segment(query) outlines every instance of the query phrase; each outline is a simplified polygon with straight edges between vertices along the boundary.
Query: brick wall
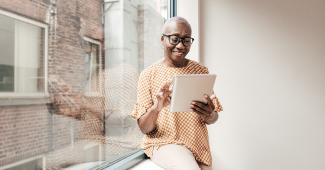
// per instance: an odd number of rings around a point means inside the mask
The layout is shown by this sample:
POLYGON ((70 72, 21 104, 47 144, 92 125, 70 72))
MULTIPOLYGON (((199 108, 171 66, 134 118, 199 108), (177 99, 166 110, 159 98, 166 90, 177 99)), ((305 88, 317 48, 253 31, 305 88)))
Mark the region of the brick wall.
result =
MULTIPOLYGON (((85 138, 84 129, 91 129, 87 126, 94 126, 96 123, 96 128, 92 128, 95 132, 91 132, 94 134, 99 135, 103 133, 103 123, 100 119, 102 113, 93 117, 90 124, 85 118, 81 103, 86 77, 84 73, 85 67, 85 43, 83 37, 88 37, 99 41, 103 44, 103 26, 101 22, 102 19, 101 0, 1 0, 0 9, 48 24, 49 31, 48 34, 48 67, 49 89, 51 102, 49 105, 41 104, 9 106, 0 106, 0 167, 12 163, 38 155, 46 155, 46 161, 49 166, 57 166, 65 160, 70 160, 74 157, 78 158, 78 147, 74 147, 74 152, 63 148, 70 147, 72 143, 85 138), (69 100, 56 101, 54 96, 62 96, 69 100), (58 81, 62 83, 54 83, 58 81)), ((87 111, 87 114, 94 115, 91 111, 87 111)), ((92 134, 87 132, 88 136, 92 134)), ((80 158, 79 160, 74 162, 80 162, 80 158)))
POLYGON ((13 13, 19 14, 28 18, 30 18, 39 21, 45 22, 46 20, 47 15, 50 3, 50 0, 1 0, 0 8, 13 13))
POLYGON ((35 105, 31 106, 16 106, 14 107, 10 106, 0 108, 0 134, 1 138, 0 143, 0 165, 4 165, 10 163, 26 158, 41 154, 49 151, 49 124, 50 116, 47 109, 45 105, 35 105))

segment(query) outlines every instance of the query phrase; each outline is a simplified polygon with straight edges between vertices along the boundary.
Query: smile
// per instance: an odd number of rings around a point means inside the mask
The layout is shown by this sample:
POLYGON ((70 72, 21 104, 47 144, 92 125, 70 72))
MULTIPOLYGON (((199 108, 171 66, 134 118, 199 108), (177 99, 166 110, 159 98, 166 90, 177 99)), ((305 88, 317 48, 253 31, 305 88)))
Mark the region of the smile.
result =
POLYGON ((184 53, 185 52, 173 51, 173 53, 175 53, 177 55, 183 55, 184 53))

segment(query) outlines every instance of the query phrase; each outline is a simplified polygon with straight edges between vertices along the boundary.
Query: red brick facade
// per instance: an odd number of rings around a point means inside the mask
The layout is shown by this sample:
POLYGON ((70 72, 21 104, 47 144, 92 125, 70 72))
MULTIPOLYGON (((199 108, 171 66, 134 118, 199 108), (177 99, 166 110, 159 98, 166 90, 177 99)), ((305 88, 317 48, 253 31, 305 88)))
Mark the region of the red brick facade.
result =
POLYGON ((45 153, 49 151, 49 142, 50 134, 48 133, 50 116, 47 109, 45 105, 34 105, 32 106, 13 106, 1 107, 0 115, 0 133, 1 137, 0 144, 0 166, 4 165, 24 159, 37 155, 45 153))

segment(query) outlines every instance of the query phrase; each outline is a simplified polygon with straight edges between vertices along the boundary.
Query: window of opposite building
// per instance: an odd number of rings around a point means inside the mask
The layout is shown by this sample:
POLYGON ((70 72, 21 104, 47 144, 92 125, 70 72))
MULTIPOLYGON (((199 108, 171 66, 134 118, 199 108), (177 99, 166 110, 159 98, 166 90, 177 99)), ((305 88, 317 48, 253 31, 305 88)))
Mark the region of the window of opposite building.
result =
POLYGON ((0 10, 0 49, 1 53, 0 62, 0 96, 31 95, 39 94, 42 95, 47 92, 46 81, 46 41, 47 29, 46 25, 38 22, 9 13, 0 10))
POLYGON ((100 42, 90 38, 86 37, 84 37, 85 43, 84 42, 85 50, 86 50, 84 55, 85 67, 86 82, 85 87, 85 94, 88 95, 92 95, 92 96, 101 94, 102 90, 103 90, 101 85, 103 82, 101 73, 102 67, 101 44, 100 42))

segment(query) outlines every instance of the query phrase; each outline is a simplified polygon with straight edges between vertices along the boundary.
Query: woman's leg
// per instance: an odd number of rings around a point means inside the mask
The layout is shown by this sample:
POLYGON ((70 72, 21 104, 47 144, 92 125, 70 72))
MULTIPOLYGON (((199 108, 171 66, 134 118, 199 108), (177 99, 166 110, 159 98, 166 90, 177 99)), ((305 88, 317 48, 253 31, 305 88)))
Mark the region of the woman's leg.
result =
POLYGON ((160 146, 158 150, 154 150, 152 158, 151 158, 154 163, 167 170, 200 170, 200 168, 195 159, 191 151, 184 146, 183 145, 171 144, 160 146))

